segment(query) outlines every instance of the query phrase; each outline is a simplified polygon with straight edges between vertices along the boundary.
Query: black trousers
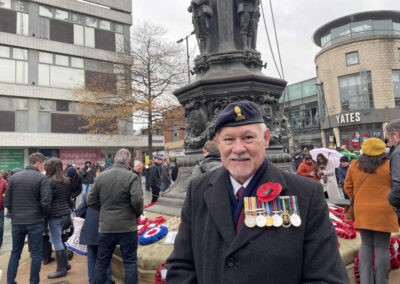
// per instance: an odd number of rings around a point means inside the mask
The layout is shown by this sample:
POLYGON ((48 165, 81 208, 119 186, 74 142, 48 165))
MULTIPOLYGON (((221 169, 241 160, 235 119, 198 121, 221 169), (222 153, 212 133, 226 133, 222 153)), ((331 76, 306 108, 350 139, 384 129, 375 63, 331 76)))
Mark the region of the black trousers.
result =
POLYGON ((157 201, 159 197, 160 187, 157 185, 153 185, 152 187, 151 185, 152 197, 151 203, 155 202, 157 201))

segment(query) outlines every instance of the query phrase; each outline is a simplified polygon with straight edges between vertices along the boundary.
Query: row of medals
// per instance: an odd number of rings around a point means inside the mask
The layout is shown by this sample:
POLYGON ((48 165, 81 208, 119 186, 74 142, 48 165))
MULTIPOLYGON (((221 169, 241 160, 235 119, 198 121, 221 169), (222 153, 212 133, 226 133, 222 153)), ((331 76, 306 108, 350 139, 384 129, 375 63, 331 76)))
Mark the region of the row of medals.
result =
MULTIPOLYGON (((245 218, 244 222, 247 227, 252 228, 256 226, 259 227, 266 227, 264 226, 270 227, 274 226, 275 227, 281 227, 288 228, 292 225, 295 227, 299 227, 301 224, 301 219, 299 215, 294 212, 289 213, 287 210, 278 210, 272 211, 273 215, 266 214, 266 210, 261 208, 257 208, 255 212, 251 211, 245 212, 245 218)), ((264 205, 268 206, 268 202, 264 205)), ((278 196, 277 201, 278 203, 279 201, 278 196)), ((249 198, 248 196, 244 199, 249 198)))

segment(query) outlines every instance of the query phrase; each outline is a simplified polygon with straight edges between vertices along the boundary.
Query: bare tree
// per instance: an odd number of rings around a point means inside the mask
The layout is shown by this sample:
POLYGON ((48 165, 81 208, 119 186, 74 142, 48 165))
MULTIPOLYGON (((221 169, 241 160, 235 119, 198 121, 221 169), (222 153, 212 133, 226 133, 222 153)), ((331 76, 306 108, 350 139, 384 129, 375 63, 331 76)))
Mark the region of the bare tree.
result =
POLYGON ((121 121, 133 122, 137 124, 143 124, 148 130, 149 155, 152 156, 153 150, 153 133, 162 127, 163 114, 168 113, 173 116, 181 116, 182 108, 176 108, 180 104, 171 92, 185 83, 185 53, 181 46, 165 38, 167 32, 159 26, 144 22, 133 27, 133 32, 131 36, 131 54, 134 62, 128 62, 124 65, 114 66, 113 74, 97 74, 93 72, 84 92, 80 92, 82 103, 90 109, 84 120, 88 122, 84 127, 91 133, 103 133, 106 129, 108 134, 115 134, 121 121))

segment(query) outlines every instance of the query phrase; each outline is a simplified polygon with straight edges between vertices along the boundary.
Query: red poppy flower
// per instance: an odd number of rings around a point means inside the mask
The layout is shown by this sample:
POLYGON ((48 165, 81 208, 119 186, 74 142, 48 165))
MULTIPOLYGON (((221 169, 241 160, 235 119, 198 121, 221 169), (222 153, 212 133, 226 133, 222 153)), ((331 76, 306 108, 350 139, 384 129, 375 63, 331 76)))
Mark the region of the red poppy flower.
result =
POLYGON ((281 193, 282 187, 279 183, 268 182, 266 183, 261 185, 257 190, 257 197, 260 201, 264 202, 268 202, 272 200, 281 193))

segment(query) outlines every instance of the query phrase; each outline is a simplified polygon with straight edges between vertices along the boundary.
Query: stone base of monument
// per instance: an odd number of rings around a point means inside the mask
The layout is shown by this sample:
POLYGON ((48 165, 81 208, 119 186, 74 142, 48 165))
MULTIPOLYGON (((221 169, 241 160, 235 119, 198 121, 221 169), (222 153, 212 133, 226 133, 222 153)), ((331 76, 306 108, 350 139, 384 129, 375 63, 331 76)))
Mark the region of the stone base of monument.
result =
MULTIPOLYGON (((173 244, 164 244, 164 238, 155 244, 144 246, 138 246, 138 261, 139 283, 146 284, 150 280, 154 280, 155 273, 160 264, 165 263, 167 259, 172 252, 173 248, 173 244)), ((354 276, 354 261, 361 245, 361 238, 358 233, 356 238, 351 240, 339 238, 340 247, 339 251, 350 279, 350 284, 356 284, 354 276)), ((114 253, 112 261, 113 263, 113 277, 117 279, 123 280, 123 263, 119 248, 118 246, 114 253)), ((170 231, 177 231, 180 221, 174 218, 168 216, 164 216, 167 221, 167 225, 170 231)), ((146 218, 153 219, 159 215, 145 211, 146 218)), ((398 238, 400 237, 400 233, 393 234, 391 235, 398 238)))

